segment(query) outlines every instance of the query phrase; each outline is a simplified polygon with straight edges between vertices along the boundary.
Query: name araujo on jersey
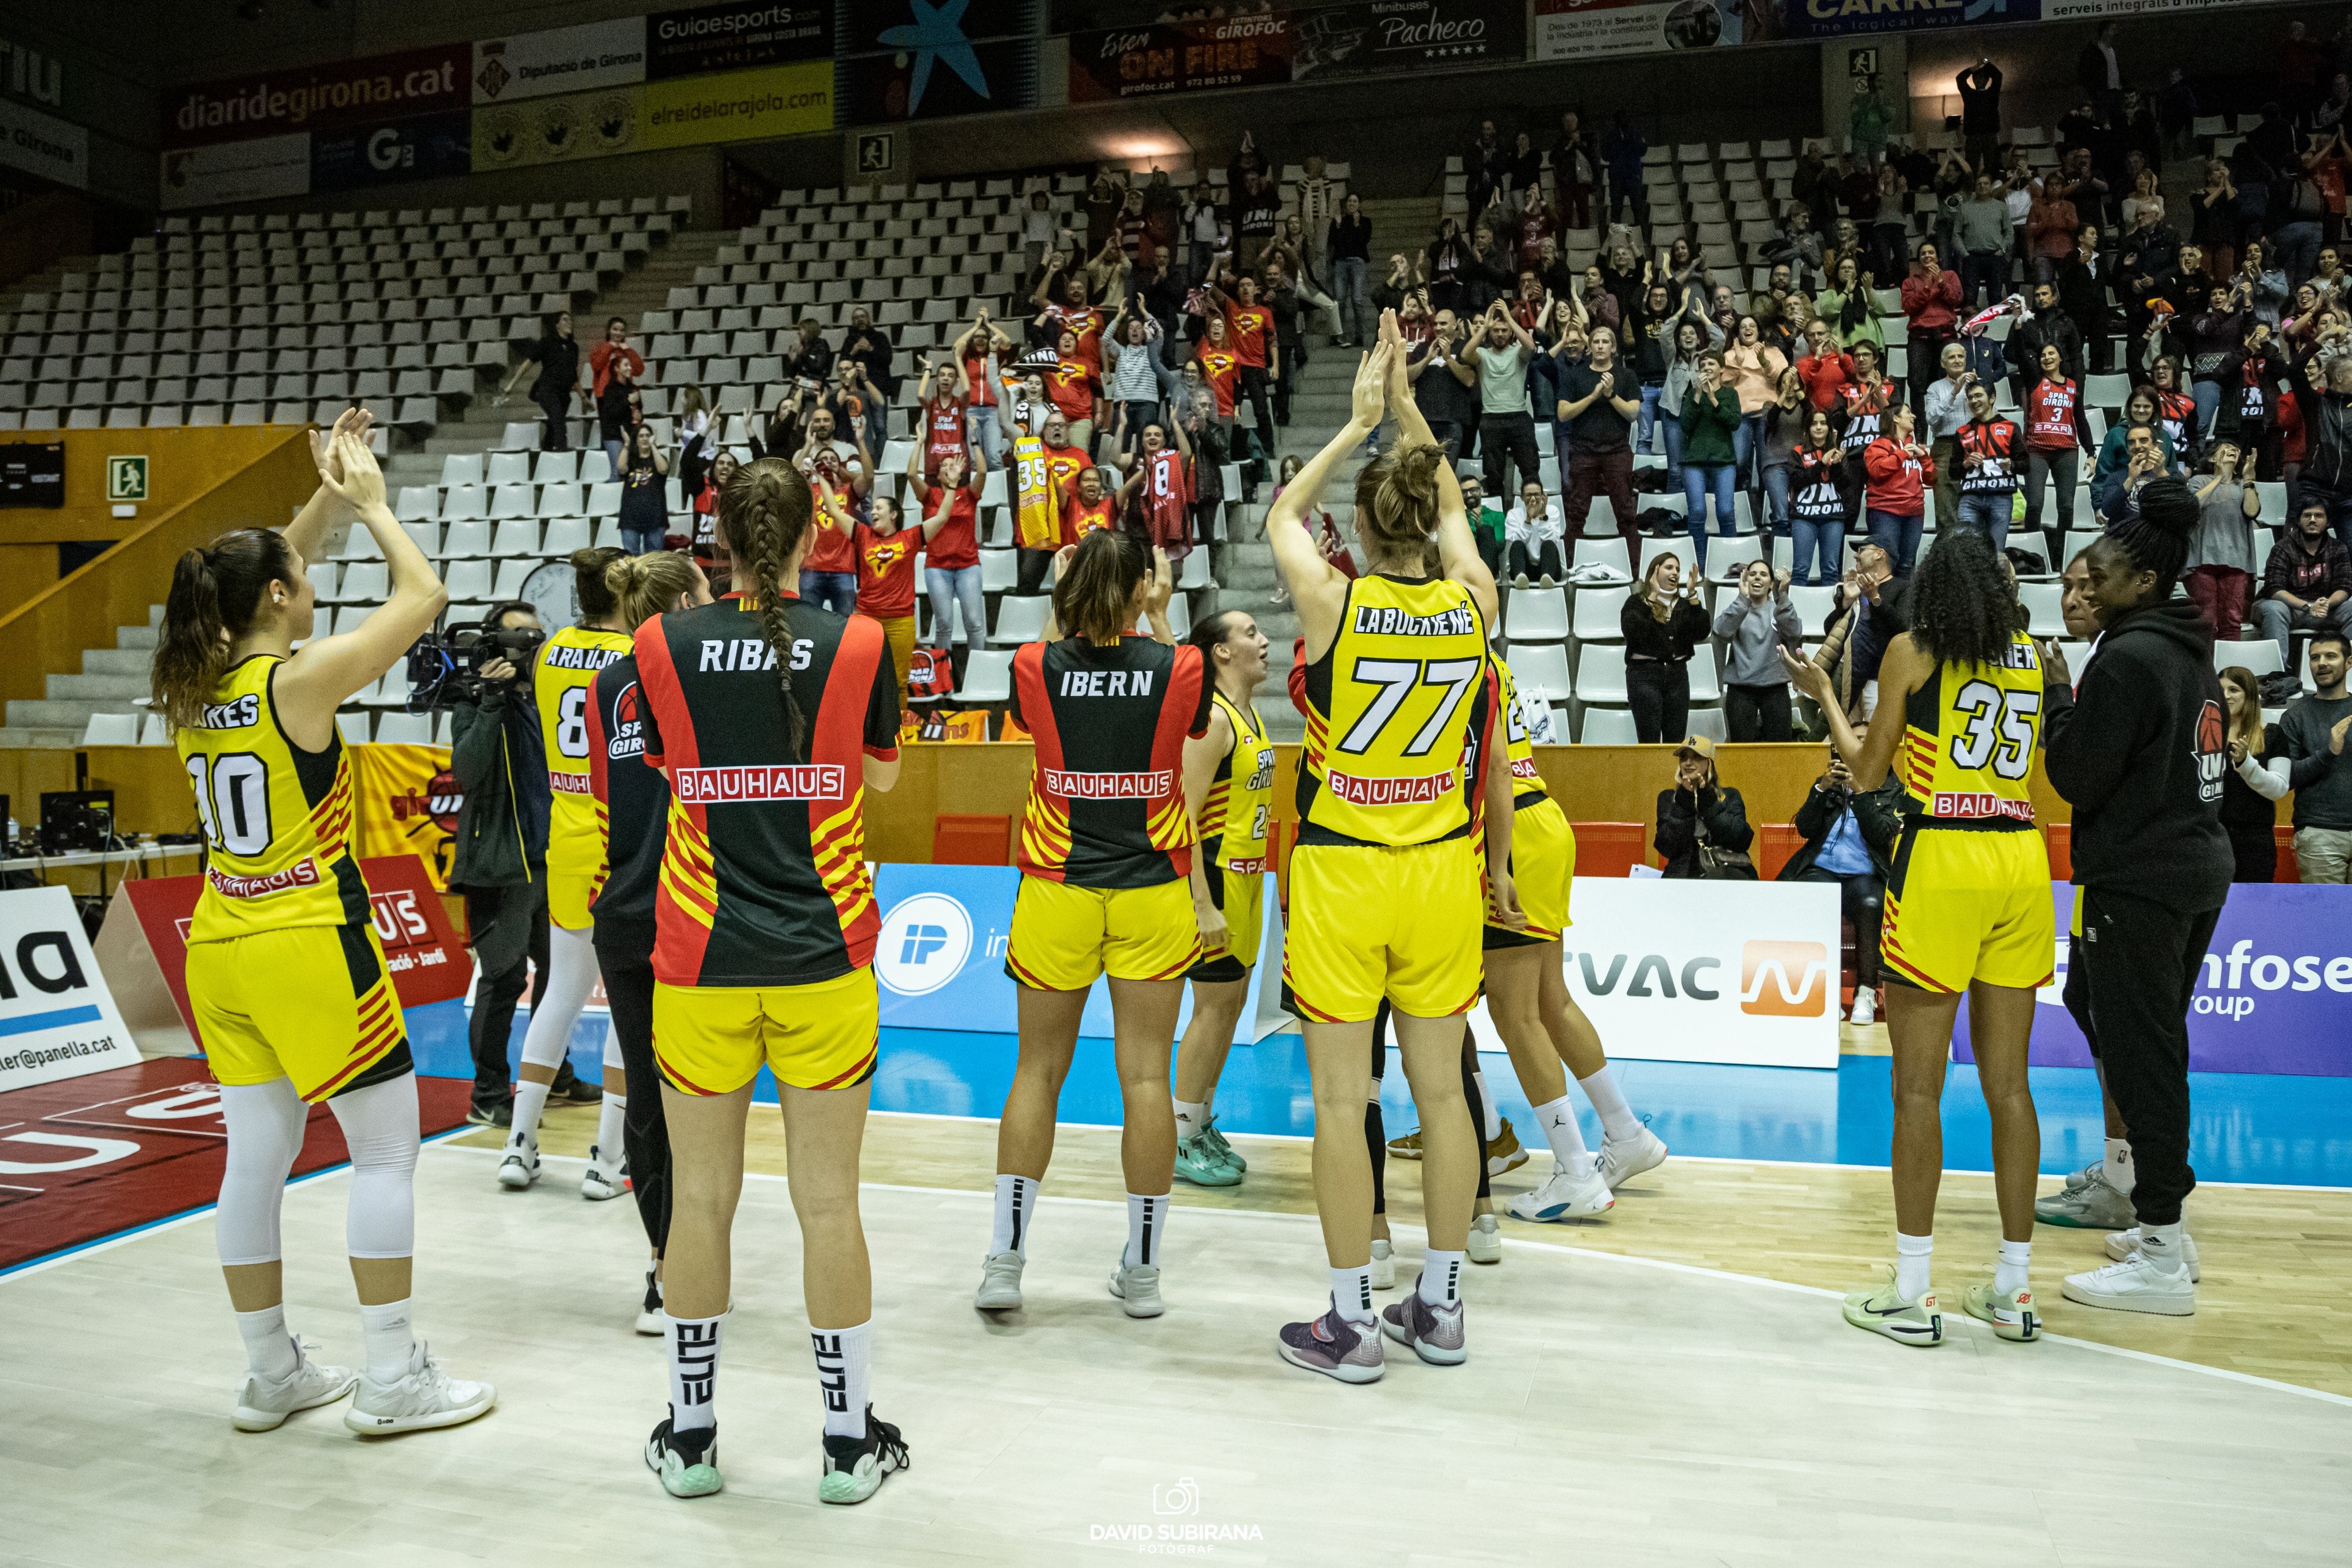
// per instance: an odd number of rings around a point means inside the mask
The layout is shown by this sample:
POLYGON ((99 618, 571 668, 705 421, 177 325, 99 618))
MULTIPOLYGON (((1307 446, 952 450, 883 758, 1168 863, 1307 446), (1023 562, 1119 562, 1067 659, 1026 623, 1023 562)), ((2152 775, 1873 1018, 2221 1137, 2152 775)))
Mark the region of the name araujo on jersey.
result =
POLYGON ((546 646, 542 657, 544 667, 598 671, 621 658, 625 651, 603 647, 592 647, 558 643, 546 646))
POLYGON ((1354 607, 1351 629, 1358 633, 1412 637, 1445 637, 1478 634, 1475 612, 1467 605, 1456 606, 1433 615, 1418 615, 1396 607, 1366 604, 1354 607))

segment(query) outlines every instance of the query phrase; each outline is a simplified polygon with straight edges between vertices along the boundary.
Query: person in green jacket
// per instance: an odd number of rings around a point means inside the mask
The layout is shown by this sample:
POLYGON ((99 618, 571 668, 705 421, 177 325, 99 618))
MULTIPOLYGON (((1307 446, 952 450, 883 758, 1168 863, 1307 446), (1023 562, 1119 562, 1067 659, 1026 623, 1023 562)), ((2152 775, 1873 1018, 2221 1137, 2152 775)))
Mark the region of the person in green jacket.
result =
POLYGON ((1877 349, 1884 362, 1885 337, 1872 298, 1874 279, 1862 270, 1856 255, 1841 256, 1829 287, 1819 293, 1814 303, 1815 314, 1828 325, 1838 346, 1850 353, 1858 342, 1868 342, 1877 349))
POLYGON ((1875 166, 1884 156, 1893 117, 1891 109, 1880 93, 1876 76, 1866 78, 1852 101, 1849 122, 1851 152, 1866 167, 1875 166))
POLYGON ((1742 417, 1738 395, 1724 380, 1721 354, 1709 349, 1699 355, 1697 370, 1680 412, 1686 517, 1698 572, 1704 575, 1706 559, 1706 497, 1713 493, 1717 533, 1727 537, 1735 532, 1734 503, 1735 435, 1742 417))

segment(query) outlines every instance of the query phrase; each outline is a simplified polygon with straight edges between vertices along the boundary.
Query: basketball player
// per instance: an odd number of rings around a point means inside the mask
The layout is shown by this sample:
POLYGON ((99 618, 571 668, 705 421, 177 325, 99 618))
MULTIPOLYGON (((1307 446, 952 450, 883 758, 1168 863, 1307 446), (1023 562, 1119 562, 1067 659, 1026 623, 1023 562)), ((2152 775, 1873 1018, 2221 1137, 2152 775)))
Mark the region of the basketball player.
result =
POLYGON ((1214 1126, 1213 1094, 1247 997, 1250 973, 1259 956, 1276 754, 1253 697, 1266 673, 1267 641, 1247 612, 1226 610, 1196 622, 1188 641, 1200 650, 1213 680, 1212 708, 1203 737, 1185 743, 1183 758, 1185 800, 1199 827, 1204 875, 1225 935, 1221 950, 1212 933, 1203 933, 1204 957, 1187 974, 1193 986, 1193 1011, 1178 1050, 1173 1092, 1177 1135, 1175 1173, 1198 1186, 1237 1185, 1248 1164, 1214 1126))
MULTIPOLYGON (((630 1185, 652 1254, 635 1331, 647 1335, 665 1334, 659 1265, 669 1226, 671 1194, 669 1145, 652 1040, 656 927, 655 897, 672 796, 663 774, 643 764, 642 691, 633 651, 598 672, 588 706, 590 781, 604 872, 591 905, 597 961, 606 987, 614 1036, 620 1049, 627 1088, 623 1134, 630 1185)), ((604 576, 619 626, 627 633, 664 611, 690 609, 711 601, 707 581, 689 554, 656 552, 612 561, 604 576)))
POLYGON ((824 1408, 821 1501, 862 1502, 908 1460, 899 1431, 870 1410, 871 1278, 857 1203, 859 1151, 877 1051, 879 1005, 870 959, 879 924, 864 852, 862 793, 896 783, 899 711, 894 671, 879 623, 805 605, 793 591, 815 528, 810 480, 785 461, 765 458, 738 469, 720 496, 719 514, 740 593, 643 622, 634 635, 644 761, 664 772, 673 793, 655 900, 653 1039, 671 1149, 671 1217, 663 1265, 672 1410, 647 1439, 644 1458, 673 1496, 718 1492, 715 1395, 721 1325, 731 1298, 730 1230, 741 1184, 743 1135, 755 1078, 764 1062, 778 1083, 788 1145, 791 1197, 801 1231, 803 1287, 824 1408))
POLYGON ((1328 1311, 1279 1331, 1278 1353, 1286 1362, 1349 1383, 1373 1382, 1384 1372, 1383 1332, 1436 1365, 1466 1360, 1465 1309, 1458 1291, 1481 1153, 1457 1078, 1463 1017, 1479 993, 1482 898, 1471 836, 1477 820, 1486 834, 1493 905, 1507 923, 1522 923, 1508 872, 1513 819, 1507 770, 1495 757, 1486 655, 1496 596, 1465 520, 1459 486, 1411 394, 1395 318, 1384 313, 1379 344, 1359 361, 1349 422, 1285 489, 1268 514, 1268 540, 1295 597, 1307 644, 1308 718, 1298 783, 1299 839, 1290 864, 1291 917, 1284 977, 1300 1012, 1316 1104, 1314 1176, 1332 1288, 1328 1311), (1400 1054, 1422 1114, 1427 1249, 1417 1288, 1376 1324, 1371 1306, 1370 1166, 1362 1141, 1374 1015, 1390 999, 1400 1054), (1402 439, 1359 475, 1354 518, 1372 570, 1352 580, 1331 566, 1303 523, 1334 465, 1356 453, 1386 411, 1398 420, 1402 439), (1430 574, 1423 554, 1434 541, 1443 575, 1430 574), (1474 819, 1472 790, 1482 791, 1484 819, 1474 819))
POLYGON ((1600 1215, 1613 1207, 1613 1188, 1665 1160, 1667 1146, 1635 1118, 1611 1074, 1597 1032, 1566 988, 1561 943, 1567 926, 1575 860, 1574 833, 1559 806, 1549 796, 1535 761, 1530 730, 1508 664, 1496 660, 1493 666, 1514 800, 1511 880, 1526 915, 1518 928, 1490 917, 1483 933, 1486 990, 1489 1012, 1554 1157, 1554 1173, 1536 1189, 1510 1199, 1507 1210, 1520 1219, 1549 1223, 1600 1215), (1587 1149, 1568 1092, 1562 1063, 1573 1069, 1604 1125, 1603 1147, 1597 1158, 1587 1149))
POLYGON ((1906 1344, 1937 1345, 1944 1334, 1939 1301, 1930 1283, 1933 1219, 1942 1163, 1940 1102, 1953 1021, 1964 996, 1970 1005, 1971 1041, 1991 1124, 1996 1192, 2003 1238, 1993 1280, 1969 1286, 1962 1303, 2001 1338, 2022 1343, 2039 1336, 2041 1312, 2028 1282, 2040 1139, 2026 1070, 2036 990, 2050 978, 2055 943, 2046 852, 2034 823, 2028 782, 2043 715, 2042 655, 2022 630, 2015 592, 1987 535, 1963 529, 1939 536, 1912 580, 1910 629, 1890 640, 1879 676, 1878 713, 1900 712, 1902 723, 1876 722, 1858 739, 1838 703, 1826 668, 1784 654, 1794 680, 1822 706, 1857 790, 1875 789, 1893 765, 1918 810, 1906 816, 1886 891, 1882 942, 1894 1074, 1895 1120, 1892 1161, 1898 1253, 1892 1284, 1847 1294, 1846 1321, 1906 1344))
POLYGON ((1021 877, 1003 967, 1018 987, 1019 1057, 1000 1124, 993 1227, 974 1306, 985 1312, 1016 1309, 1039 1190, 1053 1152, 1057 1099, 1071 1064, 1087 997, 1097 977, 1108 975, 1123 1113, 1120 1154, 1129 1216, 1128 1240, 1108 1287, 1131 1318, 1160 1316, 1161 1260, 1176 1142, 1169 1061, 1184 977, 1223 927, 1181 784, 1185 741, 1206 733, 1213 693, 1198 647, 1176 643, 1167 614, 1173 584, 1164 555, 1154 563, 1128 534, 1099 529, 1060 552, 1045 640, 1023 645, 1013 659, 1012 714, 1034 737, 1034 758, 1017 853, 1021 877), (1139 640, 1129 630, 1147 617, 1154 635, 1139 640))
MULTIPOLYGON (((558 631, 541 644, 531 685, 539 715, 551 798, 547 853, 550 960, 534 993, 516 1088, 512 1124, 496 1179, 507 1190, 524 1191, 540 1176, 536 1131, 580 1014, 599 977, 589 909, 607 869, 591 789, 590 688, 600 670, 626 654, 631 644, 604 578, 607 568, 624 557, 618 549, 576 550, 570 559, 582 620, 558 631)), ((583 1199, 601 1201, 620 1197, 628 1175, 622 1132, 626 1105, 626 1076, 615 1033, 609 1024, 604 1048, 604 1088, 598 1132, 580 1188, 583 1199)))
POLYGON ((2087 1307, 2175 1316, 2195 1312, 2195 1287, 2181 1207, 2196 1180, 2188 1162, 2190 1120, 2188 1010, 2235 867, 2219 810, 2227 763, 2227 708, 2212 663, 2212 626, 2190 601, 2172 599, 2200 524, 2200 504, 2183 479, 2149 479, 2089 549, 2087 591, 2104 627, 2075 695, 2062 661, 2050 670, 2047 770, 2052 784, 2074 808, 2073 856, 2082 961, 2107 1087, 2132 1134, 2137 1245, 2124 1260, 2064 1280, 2064 1298, 2087 1307))
POLYGON ((272 1430, 294 1412, 334 1402, 358 1388, 344 1425, 379 1436, 473 1420, 496 1403, 492 1385, 447 1377, 411 1330, 415 1170, 419 1150, 418 1097, 403 1016, 373 924, 367 885, 352 850, 352 775, 335 724, 338 706, 400 664, 447 602, 429 563, 388 509, 363 412, 352 410, 310 444, 322 484, 284 532, 239 529, 176 562, 152 676, 154 704, 171 723, 207 840, 206 876, 187 934, 185 987, 198 1038, 218 1084, 228 1148, 216 1213, 217 1250, 249 1362, 232 1422, 241 1431, 272 1430), (279 1220, 283 1187, 318 1102, 332 1110, 352 1155, 346 1237, 360 1310, 364 1359, 361 1371, 310 1361, 284 1322, 279 1220), (388 566, 390 598, 359 628, 340 636, 312 637, 314 591, 304 572, 338 514, 369 531, 388 566))

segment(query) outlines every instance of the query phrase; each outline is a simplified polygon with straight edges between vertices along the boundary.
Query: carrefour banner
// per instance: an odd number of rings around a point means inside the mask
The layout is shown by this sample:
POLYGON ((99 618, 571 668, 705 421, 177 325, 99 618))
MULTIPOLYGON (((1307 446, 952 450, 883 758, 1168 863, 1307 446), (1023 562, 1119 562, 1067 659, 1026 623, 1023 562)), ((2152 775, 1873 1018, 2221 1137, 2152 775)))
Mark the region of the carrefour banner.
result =
MULTIPOLYGON (((1013 867, 886 863, 876 868, 876 898, 884 914, 873 963, 880 1000, 880 1020, 884 1025, 1010 1035, 1017 1033, 1017 988, 1003 967, 1020 874, 1013 867)), ((1276 899, 1266 898, 1260 952, 1234 1040, 1249 1044, 1286 1021, 1277 1006, 1283 933, 1276 899)), ((1114 1029, 1108 985, 1097 982, 1088 998, 1079 1030, 1083 1036, 1110 1038, 1114 1029)), ((1192 1013, 1191 987, 1187 987, 1178 1026, 1180 1032, 1192 1013)))
MULTIPOLYGON (((2192 992, 2189 1019, 2191 1071, 2352 1077, 2352 897, 2341 887, 2295 884, 2234 884, 2192 992)), ((2075 887, 2053 884, 2057 935, 2053 980, 2039 993, 2029 1061, 2036 1065, 2088 1067, 2093 1063, 2086 1040, 2062 1002, 2075 887)), ((1968 1044, 1966 1009, 1953 1034, 1958 1061, 1974 1061, 1968 1044)))
POLYGON ((451 753, 447 747, 367 744, 347 748, 352 763, 357 829, 354 852, 363 859, 412 854, 423 862, 435 890, 446 892, 454 837, 464 797, 451 770, 451 753))
MULTIPOLYGON (((1864 33, 1928 31, 1968 26, 2038 21, 2043 19, 2043 0, 1786 0, 1788 36, 1798 37, 1840 37, 1864 33)), ((2098 16, 2109 8, 2105 0, 2093 0, 2093 5, 2074 7, 2076 16, 2098 16)))

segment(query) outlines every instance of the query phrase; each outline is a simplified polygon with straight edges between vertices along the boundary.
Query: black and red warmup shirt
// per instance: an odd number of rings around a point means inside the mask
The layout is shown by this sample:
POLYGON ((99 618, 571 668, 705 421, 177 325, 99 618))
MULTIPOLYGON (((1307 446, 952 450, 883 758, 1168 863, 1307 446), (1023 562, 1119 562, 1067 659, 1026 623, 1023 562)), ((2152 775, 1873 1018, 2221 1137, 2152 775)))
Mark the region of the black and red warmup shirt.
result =
POLYGON ((1129 636, 1107 648, 1072 637, 1023 645, 1014 657, 1011 711, 1034 740, 1035 753, 1016 862, 1025 874, 1079 886, 1116 889, 1153 886, 1189 876, 1194 836, 1181 786, 1183 741, 1205 734, 1213 691, 1198 648, 1129 636))
POLYGON ((664 775, 643 762, 646 736, 638 667, 633 653, 604 667, 594 682, 588 709, 590 785, 605 845, 606 873, 590 907, 601 926, 621 924, 649 927, 655 923, 655 900, 671 794, 664 775))
POLYGON ((673 794, 656 897, 655 978, 671 986, 742 987, 814 984, 868 965, 880 924, 864 853, 862 759, 895 759, 899 723, 897 681, 880 623, 869 618, 840 616, 785 596, 793 694, 807 723, 807 746, 792 750, 776 658, 748 601, 733 593, 713 603, 650 619, 635 633, 645 761, 667 773, 673 794))

